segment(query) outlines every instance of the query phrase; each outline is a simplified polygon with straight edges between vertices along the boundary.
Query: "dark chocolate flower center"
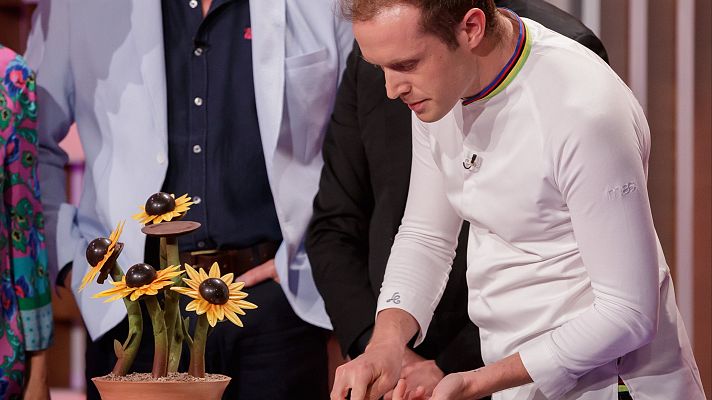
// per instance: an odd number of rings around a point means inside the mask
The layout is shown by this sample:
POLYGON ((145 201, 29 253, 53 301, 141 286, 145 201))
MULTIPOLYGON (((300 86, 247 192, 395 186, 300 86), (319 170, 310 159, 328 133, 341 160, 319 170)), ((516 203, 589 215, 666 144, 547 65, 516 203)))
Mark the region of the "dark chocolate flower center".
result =
POLYGON ((89 263, 92 267, 96 266, 102 260, 106 254, 111 243, 111 240, 107 238, 98 238, 91 241, 86 250, 86 258, 89 263))
POLYGON ((170 194, 163 192, 159 192, 150 196, 147 201, 145 205, 145 210, 148 215, 161 215, 174 210, 176 206, 175 200, 170 194))
POLYGON ((152 266, 143 263, 139 263, 131 267, 126 273, 126 283, 128 287, 133 288, 141 287, 141 286, 149 284, 154 281, 157 275, 156 270, 152 266))
POLYGON ((201 297, 210 303, 216 305, 226 304, 229 299, 229 289, 225 282, 218 278, 209 278, 200 283, 199 290, 201 297))

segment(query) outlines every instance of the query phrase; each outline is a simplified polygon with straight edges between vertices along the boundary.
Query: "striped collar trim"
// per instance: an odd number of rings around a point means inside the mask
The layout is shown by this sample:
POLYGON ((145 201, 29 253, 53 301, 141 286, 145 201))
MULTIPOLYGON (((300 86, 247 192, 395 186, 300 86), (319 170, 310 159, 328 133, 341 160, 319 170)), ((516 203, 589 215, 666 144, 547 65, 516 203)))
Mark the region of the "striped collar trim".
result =
POLYGON ((505 89, 517 75, 523 66, 531 50, 531 39, 527 28, 520 17, 515 13, 508 9, 503 9, 510 13, 518 22, 519 26, 519 33, 515 49, 511 57, 493 81, 478 93, 473 96, 461 99, 464 107, 477 101, 490 99, 505 89))

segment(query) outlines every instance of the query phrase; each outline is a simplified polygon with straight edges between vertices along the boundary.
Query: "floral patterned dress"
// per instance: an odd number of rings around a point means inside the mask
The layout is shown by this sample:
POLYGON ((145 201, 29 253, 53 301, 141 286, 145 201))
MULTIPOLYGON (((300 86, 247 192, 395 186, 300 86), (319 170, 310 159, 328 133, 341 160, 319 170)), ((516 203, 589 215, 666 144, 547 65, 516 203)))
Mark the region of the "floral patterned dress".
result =
POLYGON ((43 228, 43 215, 40 203, 39 182, 37 175, 37 145, 35 91, 34 75, 28 68, 22 58, 9 49, 0 46, 0 149, 0 160, 0 185, 2 196, 0 204, 0 302, 3 317, 0 321, 0 399, 21 399, 25 373, 26 352, 46 349, 51 342, 53 333, 50 286, 47 274, 47 258, 43 228))

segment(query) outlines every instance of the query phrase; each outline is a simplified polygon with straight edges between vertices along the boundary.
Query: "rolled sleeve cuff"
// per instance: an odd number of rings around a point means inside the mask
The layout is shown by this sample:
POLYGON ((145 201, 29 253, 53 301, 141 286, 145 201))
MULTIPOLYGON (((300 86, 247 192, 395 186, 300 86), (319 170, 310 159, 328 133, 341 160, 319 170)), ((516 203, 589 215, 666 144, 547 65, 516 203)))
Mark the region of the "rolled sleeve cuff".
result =
POLYGON ((573 389, 576 384, 577 379, 571 376, 556 360, 551 333, 548 333, 522 346, 519 352, 520 356, 525 368, 528 372, 534 383, 547 399, 554 400, 561 398, 566 393, 573 389))
POLYGON ((387 309, 396 308, 406 311, 414 317, 420 327, 414 344, 416 346, 422 343, 427 333, 428 328, 433 316, 434 308, 423 297, 415 292, 400 288, 394 287, 383 287, 379 296, 377 306, 376 317, 380 311, 387 309))
POLYGON ((50 347, 53 341, 53 313, 51 303, 44 306, 30 310, 21 310, 21 314, 23 326, 23 331, 26 351, 39 351, 44 350, 50 347))

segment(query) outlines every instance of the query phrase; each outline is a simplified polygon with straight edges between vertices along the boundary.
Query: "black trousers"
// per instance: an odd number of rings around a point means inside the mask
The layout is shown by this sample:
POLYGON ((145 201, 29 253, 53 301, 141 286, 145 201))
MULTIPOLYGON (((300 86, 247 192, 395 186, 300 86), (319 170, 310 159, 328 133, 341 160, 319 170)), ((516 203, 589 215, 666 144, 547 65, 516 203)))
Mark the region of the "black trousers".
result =
MULTIPOLYGON (((313 326, 305 322, 294 313, 279 285, 271 280, 247 289, 248 300, 258 305, 257 310, 247 310, 247 315, 241 317, 245 327, 240 328, 227 321, 218 324, 209 335, 206 350, 206 372, 224 374, 233 378, 222 399, 253 400, 299 399, 312 400, 328 399, 328 362, 326 346, 327 331, 313 326)), ((121 343, 126 339, 128 321, 124 321, 95 342, 88 340, 86 354, 87 400, 100 400, 99 396, 90 378, 107 374, 113 369, 116 358, 113 352, 113 340, 118 339, 121 343)), ((153 339, 149 316, 144 312, 144 332, 141 345, 132 372, 151 372, 153 353, 153 339)), ((187 370, 188 350, 184 348, 181 372, 187 370)))

